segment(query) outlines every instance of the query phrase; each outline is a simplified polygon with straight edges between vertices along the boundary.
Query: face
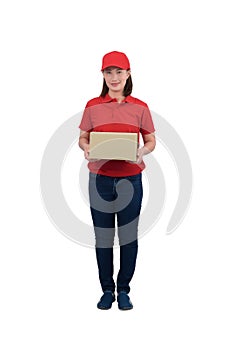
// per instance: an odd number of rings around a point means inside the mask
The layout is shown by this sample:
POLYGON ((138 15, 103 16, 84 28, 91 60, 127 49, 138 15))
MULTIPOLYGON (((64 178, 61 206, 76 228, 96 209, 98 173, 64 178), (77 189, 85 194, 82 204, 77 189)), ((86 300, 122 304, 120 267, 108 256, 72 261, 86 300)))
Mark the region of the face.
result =
POLYGON ((123 91, 127 80, 130 75, 130 72, 126 70, 120 69, 122 68, 112 67, 107 67, 103 72, 103 76, 107 85, 109 89, 109 91, 116 93, 122 93, 123 91))

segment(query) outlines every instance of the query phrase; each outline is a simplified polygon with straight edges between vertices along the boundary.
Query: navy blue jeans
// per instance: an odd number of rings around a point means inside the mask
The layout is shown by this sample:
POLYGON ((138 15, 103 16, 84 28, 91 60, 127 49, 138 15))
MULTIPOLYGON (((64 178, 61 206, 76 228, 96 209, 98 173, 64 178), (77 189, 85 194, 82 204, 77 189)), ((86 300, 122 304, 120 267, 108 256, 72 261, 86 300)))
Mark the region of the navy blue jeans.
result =
POLYGON ((142 177, 141 173, 136 175, 124 177, 113 177, 90 173, 89 182, 89 192, 91 213, 94 227, 96 243, 96 254, 99 273, 99 277, 101 285, 103 291, 108 290, 115 291, 115 283, 113 279, 113 274, 114 270, 113 263, 113 249, 116 227, 115 221, 117 223, 118 240, 120 247, 120 267, 117 278, 117 292, 125 290, 128 294, 130 290, 129 285, 134 273, 138 249, 138 240, 137 238, 139 217, 141 208, 143 192, 142 185, 142 177))

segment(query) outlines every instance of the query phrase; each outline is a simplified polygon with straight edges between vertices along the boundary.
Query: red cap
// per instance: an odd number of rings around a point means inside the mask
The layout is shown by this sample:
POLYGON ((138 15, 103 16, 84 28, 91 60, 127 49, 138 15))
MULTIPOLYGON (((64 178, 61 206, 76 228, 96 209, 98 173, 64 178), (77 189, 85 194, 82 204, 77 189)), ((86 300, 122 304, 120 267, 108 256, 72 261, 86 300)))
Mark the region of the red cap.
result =
POLYGON ((112 66, 121 68, 126 70, 130 69, 130 63, 127 56, 124 53, 116 51, 111 51, 113 52, 108 53, 103 56, 102 63, 102 69, 100 70, 103 70, 107 68, 112 66))

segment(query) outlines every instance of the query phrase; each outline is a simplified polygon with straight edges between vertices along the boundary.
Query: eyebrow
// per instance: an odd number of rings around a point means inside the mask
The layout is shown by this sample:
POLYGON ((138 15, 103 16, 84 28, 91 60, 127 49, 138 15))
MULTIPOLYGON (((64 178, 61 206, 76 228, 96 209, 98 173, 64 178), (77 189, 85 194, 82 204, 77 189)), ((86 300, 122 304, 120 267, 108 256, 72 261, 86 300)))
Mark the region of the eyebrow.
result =
POLYGON ((109 67, 103 70, 106 71, 110 71, 115 69, 118 70, 124 70, 122 68, 118 67, 109 67))

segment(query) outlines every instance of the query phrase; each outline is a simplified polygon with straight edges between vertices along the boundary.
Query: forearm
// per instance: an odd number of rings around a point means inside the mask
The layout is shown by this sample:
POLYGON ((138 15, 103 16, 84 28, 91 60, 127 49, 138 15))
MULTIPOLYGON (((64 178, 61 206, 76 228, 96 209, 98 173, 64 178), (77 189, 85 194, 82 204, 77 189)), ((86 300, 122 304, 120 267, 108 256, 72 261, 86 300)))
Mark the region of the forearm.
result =
POLYGON ((155 149, 155 141, 148 141, 146 142, 145 142, 143 147, 142 148, 143 155, 145 155, 151 152, 155 149))
POLYGON ((144 146, 138 149, 137 158, 137 162, 139 165, 142 161, 144 156, 148 154, 154 150, 156 144, 156 140, 154 134, 148 134, 150 135, 145 135, 143 138, 144 142, 144 146))
POLYGON ((79 143, 78 143, 80 148, 85 151, 89 146, 89 140, 85 137, 80 137, 79 139, 79 143))
POLYGON ((78 144, 79 144, 79 147, 84 151, 84 155, 87 160, 89 156, 89 133, 81 130, 81 131, 78 144))

